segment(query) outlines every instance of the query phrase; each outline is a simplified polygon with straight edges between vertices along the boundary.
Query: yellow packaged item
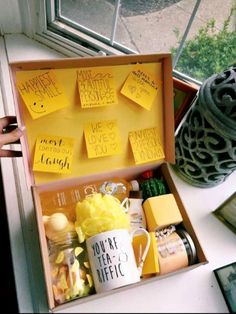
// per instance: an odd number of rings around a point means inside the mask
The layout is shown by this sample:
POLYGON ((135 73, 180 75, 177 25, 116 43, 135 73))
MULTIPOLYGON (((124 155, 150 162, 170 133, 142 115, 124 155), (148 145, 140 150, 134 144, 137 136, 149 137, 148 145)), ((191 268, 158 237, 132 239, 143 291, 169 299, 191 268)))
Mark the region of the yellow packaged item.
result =
POLYGON ((173 224, 176 225, 182 222, 183 220, 182 216, 179 209, 173 194, 172 193, 151 197, 145 200, 143 206, 146 218, 148 231, 154 231, 159 230, 173 224))
MULTIPOLYGON (((142 276, 146 276, 155 274, 159 273, 160 269, 159 268, 158 256, 157 245, 156 241, 155 234, 154 232, 149 232, 150 236, 150 241, 151 241, 149 249, 147 255, 146 259, 145 259, 142 271, 142 276)), ((133 247, 136 260, 137 264, 139 261, 139 256, 141 256, 146 243, 146 238, 144 234, 136 235, 133 239, 133 247)))

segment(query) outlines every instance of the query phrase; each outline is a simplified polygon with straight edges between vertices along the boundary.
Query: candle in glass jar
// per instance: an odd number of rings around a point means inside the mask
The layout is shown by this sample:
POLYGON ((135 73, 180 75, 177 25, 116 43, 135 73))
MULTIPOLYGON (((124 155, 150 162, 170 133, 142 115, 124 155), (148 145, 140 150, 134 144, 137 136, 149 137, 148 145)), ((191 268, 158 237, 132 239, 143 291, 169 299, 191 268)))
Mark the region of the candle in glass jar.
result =
POLYGON ((179 229, 164 237, 157 238, 158 257, 160 270, 160 275, 172 272, 182 268, 186 267, 195 263, 196 257, 196 249, 193 241, 189 234, 183 229, 179 229))

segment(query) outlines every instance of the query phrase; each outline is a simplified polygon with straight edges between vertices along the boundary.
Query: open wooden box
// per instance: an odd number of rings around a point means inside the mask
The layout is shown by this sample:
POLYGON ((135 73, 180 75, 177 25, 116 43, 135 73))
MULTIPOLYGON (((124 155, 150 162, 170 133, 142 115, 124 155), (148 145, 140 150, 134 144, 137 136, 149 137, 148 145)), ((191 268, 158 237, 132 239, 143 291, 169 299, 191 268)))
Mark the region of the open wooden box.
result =
POLYGON ((186 113, 190 107, 198 92, 199 88, 198 86, 192 83, 180 80, 181 79, 174 78, 174 101, 175 121, 175 128, 176 130, 178 126, 186 113))
MULTIPOLYGON (((40 193, 79 185, 88 182, 117 177, 124 178, 128 180, 134 179, 146 170, 151 169, 160 171, 168 185, 170 192, 173 193, 183 218, 183 225, 194 241, 197 251, 197 263, 185 269, 192 269, 207 262, 188 216, 169 173, 166 162, 175 163, 174 126, 173 86, 171 54, 154 54, 150 55, 136 55, 95 57, 38 61, 19 62, 10 64, 13 90, 18 124, 27 128, 21 141, 26 175, 29 186, 32 190, 35 206, 48 298, 49 309, 53 311, 86 301, 124 289, 128 291, 129 285, 107 293, 80 298, 58 306, 54 301, 50 271, 47 244, 42 217, 44 213, 40 199, 40 193), (19 91, 19 82, 16 76, 22 73, 25 81, 28 75, 32 80, 32 74, 40 73, 36 71, 54 71, 58 82, 63 86, 69 105, 37 118, 32 118, 19 91), (64 173, 41 171, 33 171, 34 163, 35 143, 41 134, 63 138, 68 137, 74 139, 73 161, 69 172, 64 173), (96 106, 89 108, 82 108, 77 84, 77 71, 85 68, 98 69, 102 74, 109 72, 112 76, 118 101, 116 105, 96 106), (105 120, 114 121, 120 132, 121 144, 121 149, 118 154, 113 152, 109 155, 105 155, 94 158, 88 158, 86 143, 84 134, 85 122, 90 121, 100 122, 105 120), (130 73, 137 69, 155 79, 157 87, 153 103, 148 109, 136 103, 120 92, 130 73), (155 128, 159 138, 158 144, 164 153, 163 157, 144 159, 135 160, 128 134, 133 131, 146 129, 155 128)), ((143 279, 135 285, 140 285, 150 280, 160 280, 162 276, 143 279)), ((149 146, 150 150, 155 148, 149 146)))

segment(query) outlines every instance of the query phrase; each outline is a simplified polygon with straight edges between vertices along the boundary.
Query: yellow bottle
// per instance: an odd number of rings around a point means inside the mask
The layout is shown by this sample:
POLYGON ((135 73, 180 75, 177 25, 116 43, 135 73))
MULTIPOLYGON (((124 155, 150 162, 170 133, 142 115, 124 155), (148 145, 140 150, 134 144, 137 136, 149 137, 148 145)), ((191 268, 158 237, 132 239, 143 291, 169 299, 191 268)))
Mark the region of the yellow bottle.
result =
POLYGON ((117 198, 121 201, 129 196, 130 191, 139 191, 139 185, 137 180, 128 181, 122 178, 112 178, 107 180, 102 180, 65 188, 58 190, 41 192, 40 195, 41 204, 43 211, 43 215, 49 215, 60 210, 67 215, 68 219, 74 221, 75 219, 74 215, 75 209, 77 202, 83 200, 87 196, 96 193, 108 194, 113 196, 117 198))
POLYGON ((128 181, 122 178, 111 178, 111 179, 94 182, 83 185, 83 198, 94 193, 99 193, 111 195, 117 198, 121 201, 122 201, 127 197, 129 197, 130 191, 137 191, 139 190, 139 186, 138 181, 134 180, 130 181, 128 181))

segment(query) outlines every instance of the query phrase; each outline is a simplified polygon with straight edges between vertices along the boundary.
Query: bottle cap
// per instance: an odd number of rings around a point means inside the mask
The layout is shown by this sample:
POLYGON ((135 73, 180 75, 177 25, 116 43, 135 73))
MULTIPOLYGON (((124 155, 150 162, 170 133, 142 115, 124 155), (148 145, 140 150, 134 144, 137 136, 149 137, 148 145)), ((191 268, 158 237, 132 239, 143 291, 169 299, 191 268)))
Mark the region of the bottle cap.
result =
POLYGON ((131 180, 130 182, 131 186, 131 190, 134 191, 139 191, 140 190, 138 181, 136 180, 131 180))
POLYGON ((153 177, 153 171, 152 170, 148 170, 144 172, 143 172, 141 176, 142 176, 143 179, 148 179, 153 177))

